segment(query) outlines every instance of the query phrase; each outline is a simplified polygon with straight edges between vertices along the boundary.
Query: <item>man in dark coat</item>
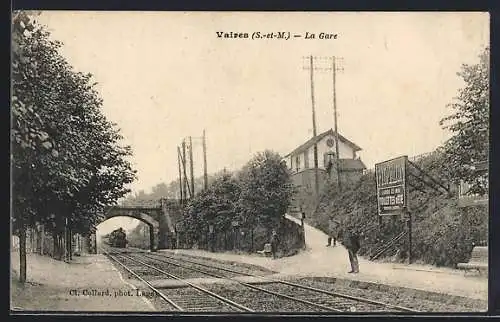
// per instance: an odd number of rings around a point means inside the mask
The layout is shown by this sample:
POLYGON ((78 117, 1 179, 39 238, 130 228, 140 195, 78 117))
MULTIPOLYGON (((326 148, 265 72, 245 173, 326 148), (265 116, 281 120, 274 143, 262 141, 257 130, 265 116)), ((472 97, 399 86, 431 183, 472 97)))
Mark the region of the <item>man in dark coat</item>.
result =
POLYGON ((344 234, 343 239, 343 244, 344 246, 348 251, 349 258, 351 267, 351 271, 348 272, 350 273, 359 273, 359 265, 358 261, 357 254, 360 248, 360 238, 359 234, 355 231, 351 231, 344 234))

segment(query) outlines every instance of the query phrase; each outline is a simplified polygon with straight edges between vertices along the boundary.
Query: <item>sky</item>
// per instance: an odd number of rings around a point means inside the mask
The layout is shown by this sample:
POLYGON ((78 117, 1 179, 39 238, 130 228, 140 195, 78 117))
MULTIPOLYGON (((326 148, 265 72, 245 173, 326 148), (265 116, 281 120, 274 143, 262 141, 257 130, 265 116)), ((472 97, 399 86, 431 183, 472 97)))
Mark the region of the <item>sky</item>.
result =
MULTIPOLYGON (((485 13, 448 12, 404 13, 317 13, 295 12, 287 13, 185 12, 97 12, 45 11, 36 19, 51 32, 52 38, 63 42, 61 53, 77 71, 93 74, 99 92, 103 99, 103 113, 121 129, 125 144, 131 145, 134 153, 132 161, 139 178, 131 187, 134 191, 143 190, 148 191, 156 184, 177 179, 177 147, 185 137, 193 136, 195 176, 202 176, 202 150, 200 138, 206 129, 208 172, 238 169, 257 152, 270 148, 284 156, 312 136, 310 72, 304 69, 306 56, 341 57, 336 64, 343 69, 335 74, 339 132, 362 148, 359 156, 370 169, 375 163, 401 155, 410 156, 431 151, 443 143, 450 135, 439 126, 439 120, 453 112, 447 107, 463 83, 456 74, 463 63, 476 63, 480 52, 489 42, 489 15, 485 13), (337 34, 337 39, 220 39, 215 32, 231 32, 262 33, 282 31, 299 34, 320 32, 337 34)), ((318 134, 333 127, 332 71, 315 71, 314 81, 318 134)), ((316 67, 328 67, 325 60, 316 60, 316 67)))
POLYGON ((130 233, 134 227, 141 223, 139 220, 129 217, 121 216, 117 216, 119 217, 114 217, 106 220, 96 226, 97 229, 95 234, 99 237, 110 233, 114 230, 120 227, 126 231, 126 235, 130 233))

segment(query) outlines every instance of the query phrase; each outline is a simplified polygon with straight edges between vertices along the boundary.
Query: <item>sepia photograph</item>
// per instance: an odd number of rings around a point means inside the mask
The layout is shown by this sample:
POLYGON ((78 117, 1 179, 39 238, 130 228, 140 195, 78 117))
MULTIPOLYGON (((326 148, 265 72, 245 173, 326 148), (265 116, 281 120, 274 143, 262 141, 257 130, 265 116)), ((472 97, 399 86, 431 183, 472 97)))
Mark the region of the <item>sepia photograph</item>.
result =
POLYGON ((490 73, 490 15, 486 12, 373 12, 69 11, 13 11, 11 15, 10 314, 85 313, 235 314, 310 314, 335 315, 487 312, 488 304, 490 73))

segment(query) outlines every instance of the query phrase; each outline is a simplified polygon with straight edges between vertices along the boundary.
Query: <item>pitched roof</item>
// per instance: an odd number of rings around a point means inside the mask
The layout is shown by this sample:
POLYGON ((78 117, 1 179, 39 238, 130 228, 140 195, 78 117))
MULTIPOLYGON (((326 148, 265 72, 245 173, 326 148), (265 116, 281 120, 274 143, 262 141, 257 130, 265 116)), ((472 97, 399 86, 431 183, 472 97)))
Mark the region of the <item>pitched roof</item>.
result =
MULTIPOLYGON (((330 129, 310 139, 285 156, 286 157, 290 156, 291 155, 301 153, 305 151, 307 149, 323 139, 325 137, 329 135, 334 135, 334 133, 332 129, 330 129)), ((350 146, 354 151, 358 151, 362 150, 361 148, 354 143, 343 136, 339 133, 338 134, 339 140, 344 143, 350 146)))
POLYGON ((339 159, 339 166, 341 170, 348 170, 346 171, 353 170, 362 170, 366 169, 366 167, 364 163, 359 159, 339 159))

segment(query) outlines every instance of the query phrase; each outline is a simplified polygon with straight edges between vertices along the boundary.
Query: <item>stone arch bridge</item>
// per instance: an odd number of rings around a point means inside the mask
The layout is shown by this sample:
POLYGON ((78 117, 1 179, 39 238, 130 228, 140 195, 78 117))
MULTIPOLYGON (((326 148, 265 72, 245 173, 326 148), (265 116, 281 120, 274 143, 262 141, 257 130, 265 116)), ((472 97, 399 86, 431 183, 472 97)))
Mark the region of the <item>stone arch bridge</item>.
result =
MULTIPOLYGON (((141 221, 149 226, 150 246, 151 251, 155 251, 158 249, 170 248, 174 246, 176 234, 175 223, 180 219, 180 209, 178 200, 166 199, 161 199, 146 204, 136 205, 112 206, 105 208, 101 222, 114 217, 123 216, 134 218, 141 221)), ((95 232, 92 240, 96 241, 95 232)))

